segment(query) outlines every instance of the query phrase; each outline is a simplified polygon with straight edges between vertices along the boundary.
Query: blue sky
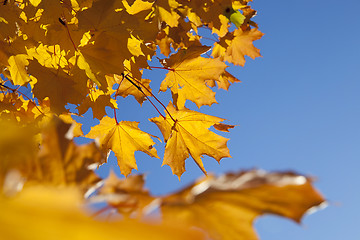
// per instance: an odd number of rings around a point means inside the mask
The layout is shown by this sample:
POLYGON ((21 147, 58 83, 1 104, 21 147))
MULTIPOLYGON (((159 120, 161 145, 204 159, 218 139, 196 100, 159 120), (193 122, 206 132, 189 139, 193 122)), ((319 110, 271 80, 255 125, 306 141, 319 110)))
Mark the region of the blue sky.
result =
MULTIPOLYGON (((232 158, 222 160, 220 165, 213 159, 204 157, 206 171, 218 173, 254 168, 261 168, 267 170, 290 170, 316 177, 315 185, 329 201, 330 207, 304 218, 302 226, 281 218, 266 216, 257 220, 255 226, 262 240, 278 239, 306 240, 317 239, 337 240, 342 239, 360 239, 360 230, 358 226, 360 195, 359 188, 360 152, 360 78, 360 46, 360 19, 359 14, 360 2, 355 0, 341 1, 324 0, 312 1, 269 1, 255 0, 251 5, 259 12, 255 19, 265 36, 254 44, 260 49, 263 57, 255 60, 248 59, 245 67, 232 67, 228 70, 243 82, 232 86, 228 92, 218 90, 217 97, 219 104, 209 107, 202 107, 199 111, 228 119, 227 123, 238 125, 230 134, 222 134, 231 139, 228 144, 232 158)), ((183 174, 181 182, 171 172, 168 166, 161 167, 161 160, 149 158, 144 153, 136 153, 140 172, 147 173, 147 187, 155 194, 163 194, 178 190, 203 174, 190 158, 186 162, 187 172, 183 174)), ((124 120, 141 121, 140 128, 155 135, 162 136, 157 128, 145 119, 157 116, 156 111, 146 102, 140 109, 133 98, 121 99, 119 114, 124 120)), ((148 75, 153 81, 152 89, 158 87, 166 72, 158 70, 148 75)), ((110 156, 110 164, 99 173, 106 176, 109 167, 114 168, 119 174, 114 158, 110 156)), ((168 92, 159 96, 165 104, 170 100, 168 92)), ((163 155, 163 144, 156 142, 159 155, 163 155)), ((188 107, 195 108, 192 103, 188 107)))

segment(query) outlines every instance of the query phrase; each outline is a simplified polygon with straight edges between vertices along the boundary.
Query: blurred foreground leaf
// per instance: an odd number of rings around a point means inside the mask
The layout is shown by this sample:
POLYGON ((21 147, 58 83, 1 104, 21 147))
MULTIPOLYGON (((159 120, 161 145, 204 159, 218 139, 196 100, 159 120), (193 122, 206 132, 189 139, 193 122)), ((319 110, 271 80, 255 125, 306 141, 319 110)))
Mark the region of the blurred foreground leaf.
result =
POLYGON ((22 240, 31 240, 35 239, 40 240, 65 240, 104 240, 123 239, 121 240, 152 239, 166 240, 171 239, 177 240, 188 239, 204 239, 203 235, 199 232, 194 230, 187 230, 175 225, 165 224, 152 224, 140 222, 133 220, 110 222, 103 222, 97 221, 86 215, 80 210, 81 196, 79 192, 74 189, 60 189, 40 187, 26 188, 17 197, 10 199, 0 198, 0 225, 1 239, 22 240))
POLYGON ((324 202, 323 197, 311 186, 311 179, 290 172, 280 173, 269 173, 259 170, 254 170, 235 174, 228 174, 217 177, 208 177, 186 188, 179 192, 163 198, 161 208, 164 219, 175 221, 204 229, 214 239, 258 239, 252 225, 255 218, 263 214, 274 214, 292 219, 298 223, 306 211, 324 202))

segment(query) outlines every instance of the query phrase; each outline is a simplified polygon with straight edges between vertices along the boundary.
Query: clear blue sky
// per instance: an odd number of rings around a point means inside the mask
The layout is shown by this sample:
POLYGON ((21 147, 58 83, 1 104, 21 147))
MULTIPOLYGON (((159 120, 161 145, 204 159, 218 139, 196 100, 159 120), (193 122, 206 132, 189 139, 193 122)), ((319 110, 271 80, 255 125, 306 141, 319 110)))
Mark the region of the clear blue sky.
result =
MULTIPOLYGON (((217 95, 218 105, 200 108, 202 112, 229 119, 227 123, 240 125, 224 136, 231 138, 228 145, 233 158, 222 160, 219 166, 215 160, 205 157, 204 162, 207 171, 219 173, 252 168, 260 168, 268 170, 292 170, 318 178, 315 185, 328 199, 330 206, 326 209, 305 217, 301 226, 290 221, 276 217, 262 217, 256 221, 256 228, 262 240, 299 240, 324 239, 328 240, 351 239, 360 239, 360 230, 358 226, 360 197, 359 185, 360 155, 360 57, 360 0, 338 1, 331 0, 305 1, 273 1, 255 0, 251 5, 259 12, 254 19, 259 25, 261 31, 265 33, 264 37, 255 44, 261 51, 263 57, 255 60, 248 59, 245 67, 229 68, 231 72, 243 81, 239 84, 233 85, 229 92, 218 91, 217 95)), ((203 174, 189 158, 186 165, 187 172, 183 174, 181 183, 168 166, 161 167, 161 160, 150 158, 142 153, 136 153, 140 172, 147 172, 147 187, 156 195, 178 190, 203 174)), ((125 120, 142 121, 140 128, 155 135, 162 136, 157 128, 145 120, 158 114, 147 102, 140 109, 132 97, 120 100, 120 116, 125 120)), ((157 88, 164 76, 161 69, 150 75, 153 80, 153 89, 157 88)), ((159 156, 163 155, 163 145, 157 141, 159 156)), ((109 164, 119 173, 112 156, 109 164)), ((170 95, 166 92, 162 99, 167 104, 170 95)), ((103 168, 101 174, 106 175, 108 166, 103 168)))

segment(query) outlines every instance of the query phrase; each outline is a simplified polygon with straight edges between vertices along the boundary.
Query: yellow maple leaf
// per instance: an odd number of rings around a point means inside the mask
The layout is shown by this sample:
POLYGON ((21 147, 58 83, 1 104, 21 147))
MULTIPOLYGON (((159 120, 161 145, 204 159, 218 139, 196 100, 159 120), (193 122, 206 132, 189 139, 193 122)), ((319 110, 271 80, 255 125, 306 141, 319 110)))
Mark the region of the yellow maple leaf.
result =
POLYGON ((142 131, 138 128, 138 122, 121 121, 117 124, 115 119, 106 116, 101 119, 100 124, 95 126, 91 128, 90 132, 85 136, 93 139, 98 139, 99 142, 103 151, 106 152, 111 149, 115 154, 118 160, 118 162, 121 172, 126 176, 130 173, 132 169, 137 169, 137 166, 134 154, 135 151, 141 151, 153 157, 159 158, 155 148, 153 148, 154 143, 149 134, 142 131))
POLYGON ((179 178, 185 170, 185 161, 190 155, 203 172, 206 173, 201 159, 202 155, 207 155, 214 158, 218 161, 225 157, 230 157, 229 150, 226 146, 228 139, 218 135, 208 130, 212 126, 224 120, 224 119, 204 114, 184 108, 180 110, 176 110, 170 102, 167 109, 171 115, 167 114, 165 119, 161 117, 152 118, 150 121, 154 122, 159 128, 163 135, 166 143, 163 165, 169 165, 173 171, 179 178))
POLYGON ((125 59, 129 59, 132 55, 126 47, 128 42, 127 40, 130 35, 125 32, 121 32, 111 33, 101 32, 96 38, 94 44, 89 44, 83 47, 79 48, 85 60, 90 67, 93 73, 112 74, 120 74, 124 71, 123 63, 125 59))
POLYGON ((303 176, 292 173, 269 173, 259 170, 254 170, 232 174, 228 174, 217 177, 208 177, 176 193, 166 197, 162 201, 161 207, 162 215, 165 220, 176 220, 180 223, 184 223, 192 227, 197 227, 202 229, 209 233, 211 239, 218 240, 249 239, 254 240, 258 239, 252 225, 256 217, 265 214, 274 214, 289 218, 299 222, 306 211, 323 203, 324 201, 323 197, 312 187, 311 180, 303 176))
POLYGON ((227 35, 217 43, 215 43, 212 54, 213 57, 220 57, 221 60, 227 61, 236 65, 244 66, 245 62, 245 54, 253 59, 260 56, 260 50, 253 46, 253 41, 260 39, 264 35, 260 31, 255 28, 253 29, 244 31, 240 29, 234 30, 234 32, 227 35))
POLYGON ((218 80, 227 66, 218 59, 206 58, 199 56, 210 48, 205 46, 199 47, 191 47, 185 50, 180 50, 168 59, 163 60, 163 65, 170 70, 161 84, 160 89, 161 91, 165 91, 170 87, 172 93, 175 105, 180 109, 183 108, 187 99, 193 101, 199 107, 203 105, 209 105, 216 103, 215 94, 206 84, 206 80, 218 80))

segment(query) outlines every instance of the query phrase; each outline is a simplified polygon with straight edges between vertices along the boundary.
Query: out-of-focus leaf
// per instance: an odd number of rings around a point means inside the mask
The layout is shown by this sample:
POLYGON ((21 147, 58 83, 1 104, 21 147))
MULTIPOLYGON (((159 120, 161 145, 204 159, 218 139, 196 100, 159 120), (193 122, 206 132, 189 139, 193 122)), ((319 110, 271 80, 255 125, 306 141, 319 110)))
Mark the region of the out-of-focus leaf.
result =
POLYGON ((42 146, 37 157, 38 167, 28 178, 45 184, 79 186, 85 190, 90 188, 101 179, 92 171, 98 166, 105 162, 105 156, 96 145, 95 143, 80 145, 75 144, 73 140, 68 137, 72 135, 71 124, 67 124, 55 117, 42 132, 42 146))
POLYGON ((7 186, 6 192, 15 192, 21 190, 16 188, 25 182, 25 186, 36 185, 77 186, 84 191, 90 189, 95 184, 101 180, 93 171, 96 167, 105 162, 105 157, 98 147, 93 143, 82 145, 75 144, 72 139, 73 133, 72 124, 67 124, 58 118, 52 118, 46 115, 46 118, 50 118, 43 128, 38 128, 31 125, 24 127, 9 121, 4 121, 0 122, 1 137, 0 138, 0 181, 1 187, 7 186), (19 173, 21 177, 12 177, 14 173, 19 173), (9 186, 14 186, 14 189, 9 189, 9 186), (37 147, 40 142, 42 147, 37 147))
POLYGON ((151 196, 148 190, 144 189, 145 179, 144 175, 131 175, 126 178, 121 179, 117 177, 115 173, 111 171, 109 176, 105 180, 103 185, 95 196, 90 199, 93 201, 105 201, 111 206, 117 209, 119 213, 123 214, 127 216, 132 213, 136 211, 141 218, 143 209, 156 199, 155 197, 151 196))
POLYGON ((81 198, 80 193, 74 189, 59 189, 40 187, 26 188, 16 197, 9 199, 0 198, 0 225, 1 239, 16 240, 31 240, 35 239, 40 240, 100 240, 112 240, 116 239, 129 240, 141 240, 146 239, 169 240, 167 239, 181 240, 185 239, 192 240, 205 239, 201 232, 194 230, 185 229, 178 225, 175 225, 170 222, 162 224, 152 224, 131 220, 111 222, 105 222, 97 221, 88 216, 80 210, 81 198))
MULTIPOLYGON (((28 126, 22 126, 14 121, 0 119, 0 190, 4 187, 15 186, 14 190, 8 189, 7 192, 15 192, 18 190, 21 190, 21 186, 23 183, 18 177, 16 183, 10 179, 6 180, 8 174, 15 169, 23 173, 28 172, 32 170, 34 166, 34 161, 33 161, 36 157, 38 151, 37 142, 35 138, 36 131, 32 127, 28 126), (20 187, 20 189, 15 188, 20 187)), ((1 190, 0 193, 1 196, 1 190)))
POLYGON ((313 187, 309 178, 289 172, 283 173, 269 173, 259 170, 253 170, 246 172, 241 172, 237 174, 228 174, 217 177, 209 177, 202 180, 177 193, 164 197, 161 205, 162 215, 166 220, 175 219, 190 226, 199 227, 210 233, 212 239, 222 239, 226 240, 241 239, 258 239, 252 225, 255 218, 263 214, 274 214, 289 218, 297 222, 299 222, 306 211, 324 202, 323 198, 313 187))

